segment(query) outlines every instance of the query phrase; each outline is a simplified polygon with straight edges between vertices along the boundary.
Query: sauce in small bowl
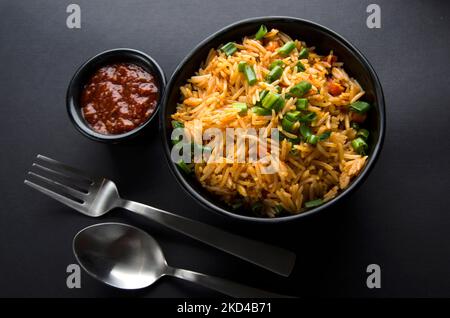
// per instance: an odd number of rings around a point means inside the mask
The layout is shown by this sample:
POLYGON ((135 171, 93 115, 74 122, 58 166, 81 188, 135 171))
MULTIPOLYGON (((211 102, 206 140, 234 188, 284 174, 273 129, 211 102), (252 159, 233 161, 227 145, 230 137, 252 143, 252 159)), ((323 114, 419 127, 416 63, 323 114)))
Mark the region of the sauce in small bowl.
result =
POLYGON ((128 49, 115 49, 98 54, 81 66, 75 74, 70 83, 67 94, 67 106, 70 117, 76 128, 86 136, 97 141, 112 142, 118 142, 136 135, 154 118, 159 106, 165 83, 164 73, 155 61, 149 56, 139 51, 128 49))

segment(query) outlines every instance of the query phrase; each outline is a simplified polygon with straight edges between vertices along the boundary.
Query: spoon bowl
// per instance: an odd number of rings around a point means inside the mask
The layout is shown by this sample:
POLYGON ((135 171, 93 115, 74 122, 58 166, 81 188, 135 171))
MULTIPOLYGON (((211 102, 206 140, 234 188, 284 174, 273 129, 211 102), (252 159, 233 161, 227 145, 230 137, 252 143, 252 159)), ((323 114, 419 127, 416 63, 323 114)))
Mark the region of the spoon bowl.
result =
POLYGON ((73 250, 76 258, 79 263, 87 273, 111 286, 123 289, 138 289, 146 287, 152 284, 166 273, 168 267, 161 249, 158 243, 150 236, 140 229, 123 224, 117 223, 104 223, 87 227, 76 234, 73 243, 73 250))
POLYGON ((283 296, 233 282, 228 280, 183 269, 174 268, 169 266, 158 243, 147 233, 135 227, 119 223, 100 223, 86 228, 77 233, 73 240, 73 251, 78 262, 88 274, 108 285, 122 289, 140 289, 150 286, 163 276, 167 275, 190 281, 233 297, 259 297, 270 298, 283 296))

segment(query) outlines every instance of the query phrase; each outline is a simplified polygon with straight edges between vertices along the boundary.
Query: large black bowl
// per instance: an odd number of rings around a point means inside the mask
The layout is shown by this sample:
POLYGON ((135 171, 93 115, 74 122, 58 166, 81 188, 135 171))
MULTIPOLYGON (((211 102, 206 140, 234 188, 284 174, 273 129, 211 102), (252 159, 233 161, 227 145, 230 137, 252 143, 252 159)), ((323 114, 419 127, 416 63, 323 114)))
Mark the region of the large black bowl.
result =
POLYGON ((183 188, 204 206, 219 213, 238 219, 256 222, 278 222, 294 220, 324 210, 346 196, 361 184, 375 164, 383 143, 385 128, 385 113, 384 98, 381 85, 373 68, 359 50, 335 32, 316 23, 292 17, 261 17, 240 21, 224 28, 215 33, 197 45, 177 67, 167 86, 162 106, 160 123, 165 153, 171 170, 183 188), (215 48, 230 41, 240 41, 244 36, 254 34, 261 24, 265 24, 269 29, 276 28, 296 39, 304 40, 310 46, 315 46, 317 53, 327 55, 331 49, 338 56, 339 60, 344 62, 344 67, 348 74, 358 80, 366 92, 364 99, 373 105, 368 117, 367 127, 370 131, 369 150, 369 159, 365 167, 358 177, 341 193, 335 198, 318 207, 296 215, 274 218, 253 217, 249 211, 234 211, 205 189, 192 177, 187 176, 180 171, 170 158, 171 142, 171 114, 176 113, 176 106, 180 99, 179 87, 199 69, 201 63, 205 60, 210 49, 215 48))

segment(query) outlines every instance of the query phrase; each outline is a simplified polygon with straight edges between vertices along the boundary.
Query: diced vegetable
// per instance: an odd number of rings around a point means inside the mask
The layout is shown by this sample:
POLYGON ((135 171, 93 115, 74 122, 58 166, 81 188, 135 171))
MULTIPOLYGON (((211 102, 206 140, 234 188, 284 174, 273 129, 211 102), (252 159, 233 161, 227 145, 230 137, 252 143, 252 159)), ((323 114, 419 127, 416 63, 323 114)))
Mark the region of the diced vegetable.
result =
POLYGON ((351 143, 352 146, 357 153, 361 155, 365 155, 367 151, 368 147, 367 143, 361 137, 357 137, 359 138, 354 139, 351 143))
POLYGON ((308 106, 308 100, 305 98, 298 98, 296 102, 296 106, 297 110, 306 110, 308 106))
POLYGON ((363 138, 366 142, 369 136, 369 131, 365 129, 360 129, 357 133, 357 137, 360 137, 363 138))
POLYGON ((351 104, 350 105, 350 110, 356 112, 360 114, 363 114, 367 112, 370 108, 370 104, 366 102, 361 101, 357 101, 351 104))
POLYGON ((248 83, 250 84, 248 85, 252 85, 256 84, 257 80, 256 75, 252 67, 248 65, 246 65, 244 69, 244 73, 248 83))
POLYGON ((187 164, 182 160, 180 160, 177 164, 179 168, 183 171, 188 174, 192 173, 192 171, 191 166, 187 164))
POLYGON ((262 116, 268 116, 272 114, 272 113, 270 109, 268 109, 262 107, 256 106, 252 108, 252 112, 257 115, 262 116))
POLYGON ((297 69, 298 72, 302 72, 305 71, 306 68, 305 67, 301 61, 298 61, 296 65, 297 69))
POLYGON ((313 145, 317 144, 318 140, 319 142, 319 137, 314 134, 309 135, 306 139, 306 142, 313 145))
POLYGON ((311 135, 311 131, 309 127, 306 125, 301 125, 300 130, 301 135, 306 138, 311 135))
POLYGON ((239 110, 239 114, 244 114, 246 113, 248 109, 246 103, 237 102, 232 104, 232 107, 239 110))
POLYGON ((245 66, 248 64, 244 61, 240 61, 242 62, 239 62, 238 67, 238 71, 240 72, 244 72, 245 68, 245 66))
POLYGON ((279 93, 280 94, 282 90, 282 88, 278 85, 276 86, 275 87, 275 88, 278 94, 279 93))
POLYGON ((286 116, 290 121, 294 121, 292 122, 298 121, 299 118, 301 114, 299 111, 291 111, 293 112, 289 112, 285 114, 285 118, 286 116))
POLYGON ((184 124, 181 122, 174 120, 171 122, 173 129, 180 128, 184 128, 184 124))
POLYGON ((234 54, 237 50, 237 48, 234 42, 228 42, 228 43, 224 45, 219 49, 228 56, 230 56, 234 54))
POLYGON ((265 25, 261 25, 255 36, 256 41, 257 40, 260 40, 266 35, 268 31, 266 26, 265 25))
POLYGON ((325 202, 321 199, 314 199, 316 200, 312 200, 305 203, 305 207, 308 208, 316 207, 321 205, 325 202))
POLYGON ((272 62, 269 67, 269 70, 272 70, 274 67, 279 66, 280 66, 280 67, 284 65, 284 62, 281 60, 276 60, 272 62))
POLYGON ((359 130, 359 126, 360 127, 358 123, 354 122, 351 123, 351 128, 353 128, 355 130, 359 130))
POLYGON ((272 82, 280 78, 283 72, 283 69, 279 66, 275 66, 270 72, 267 76, 267 81, 271 83, 272 82))
POLYGON ((295 122, 291 121, 285 116, 282 120, 282 128, 287 131, 292 133, 296 131, 294 124, 295 126, 295 122))
POLYGON ((328 131, 323 133, 319 136, 319 141, 322 141, 328 139, 330 137, 331 133, 332 132, 328 131))
POLYGON ((307 93, 312 87, 311 83, 307 81, 301 81, 301 82, 292 87, 289 92, 292 96, 299 97, 301 97, 307 93))
POLYGON ((294 42, 292 41, 288 41, 290 42, 285 43, 282 47, 278 49, 278 53, 283 56, 286 56, 290 54, 295 48, 296 47, 294 42))
POLYGON ((327 84, 328 92, 333 96, 338 96, 344 91, 344 87, 338 83, 335 82, 330 80, 327 84))
POLYGON ((308 48, 302 48, 299 54, 299 58, 301 59, 305 59, 308 58, 309 54, 309 52, 308 48))
POLYGON ((300 117, 299 120, 301 122, 311 122, 315 120, 317 116, 317 114, 313 112, 310 112, 305 115, 300 117))
POLYGON ((263 108, 270 109, 275 109, 278 113, 281 109, 284 105, 284 101, 281 95, 272 92, 268 92, 264 97, 262 100, 261 104, 263 108))

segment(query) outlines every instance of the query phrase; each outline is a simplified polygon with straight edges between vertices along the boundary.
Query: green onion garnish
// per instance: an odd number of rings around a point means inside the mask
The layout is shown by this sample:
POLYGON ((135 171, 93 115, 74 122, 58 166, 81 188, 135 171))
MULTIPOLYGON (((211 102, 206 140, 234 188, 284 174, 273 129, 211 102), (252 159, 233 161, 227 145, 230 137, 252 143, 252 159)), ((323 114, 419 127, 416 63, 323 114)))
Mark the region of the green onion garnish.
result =
POLYGON ((256 84, 257 80, 256 75, 252 66, 246 65, 245 64, 244 73, 244 74, 246 78, 249 85, 253 85, 256 84))
POLYGON ((290 121, 294 121, 292 122, 298 121, 299 118, 301 114, 299 111, 291 111, 293 112, 289 112, 285 114, 285 118, 286 116, 290 121))
POLYGON ((314 199, 316 200, 312 200, 305 203, 305 207, 308 208, 316 207, 323 204, 325 202, 321 199, 314 199))
POLYGON ((300 128, 300 132, 304 138, 306 138, 311 135, 311 131, 309 127, 306 125, 302 125, 300 128))
POLYGON ((280 66, 280 67, 284 65, 284 62, 281 60, 276 60, 272 62, 269 67, 269 70, 272 70, 274 67, 279 66, 280 66))
POLYGON ((369 136, 369 131, 365 129, 362 129, 358 131, 356 136, 359 137, 363 138, 366 142, 369 136))
POLYGON ((359 137, 359 138, 354 139, 351 143, 352 146, 357 153, 361 155, 365 155, 368 148, 368 147, 367 143, 363 139, 359 137))
POLYGON ((308 58, 309 54, 309 52, 308 48, 302 48, 299 54, 299 58, 304 59, 308 58))
POLYGON ((270 72, 267 76, 267 81, 271 83, 272 82, 280 78, 283 72, 283 69, 279 66, 275 66, 270 72))
POLYGON ((354 122, 351 123, 351 128, 353 128, 355 130, 359 130, 359 126, 360 127, 358 123, 354 122))
POLYGON ((262 107, 256 106, 251 109, 254 114, 261 116, 267 116, 272 114, 271 110, 269 109, 264 108, 262 107))
POLYGON ((301 82, 292 87, 289 92, 292 96, 299 97, 301 97, 307 93, 312 87, 311 83, 307 81, 301 81, 301 82))
POLYGON ((310 112, 305 115, 300 117, 299 120, 301 122, 311 122, 315 120, 317 116, 317 114, 313 112, 310 112))
POLYGON ((328 139, 330 137, 331 133, 332 132, 328 131, 323 133, 319 136, 319 141, 322 141, 328 139))
POLYGON ((177 164, 179 168, 183 170, 185 173, 190 174, 192 171, 191 167, 188 165, 182 160, 180 160, 177 164))
POLYGON ((171 122, 173 129, 180 128, 184 128, 184 124, 181 122, 174 120, 171 122))
POLYGON ((240 72, 244 72, 245 68, 245 66, 248 64, 244 61, 240 61, 242 62, 239 62, 238 67, 238 71, 240 72))
POLYGON ((246 103, 237 102, 232 104, 232 107, 239 110, 239 114, 244 114, 246 113, 248 109, 246 103))
POLYGON ((290 132, 294 132, 295 131, 294 126, 295 122, 290 121, 285 115, 282 120, 282 128, 286 131, 290 132))
POLYGON ((265 25, 261 25, 255 36, 256 41, 257 40, 260 40, 266 35, 268 31, 266 26, 265 25))
POLYGON ((296 102, 296 106, 297 110, 306 110, 308 106, 308 100, 305 98, 298 98, 296 102))
POLYGON ((294 42, 293 41, 289 41, 280 48, 278 49, 278 53, 283 56, 286 56, 290 54, 295 48, 296 47, 294 42))
POLYGON ((230 56, 236 52, 237 50, 237 48, 234 42, 228 42, 228 43, 224 45, 219 49, 223 52, 228 56, 230 56))
POLYGON ((301 61, 298 61, 296 65, 297 69, 298 72, 305 71, 306 68, 305 67, 301 61))
POLYGON ((350 110, 351 110, 358 113, 362 114, 367 112, 370 108, 370 104, 366 102, 360 101, 359 101, 352 103, 350 106, 350 110))
POLYGON ((306 139, 306 141, 310 144, 315 145, 319 141, 319 137, 313 134, 309 135, 306 139))

